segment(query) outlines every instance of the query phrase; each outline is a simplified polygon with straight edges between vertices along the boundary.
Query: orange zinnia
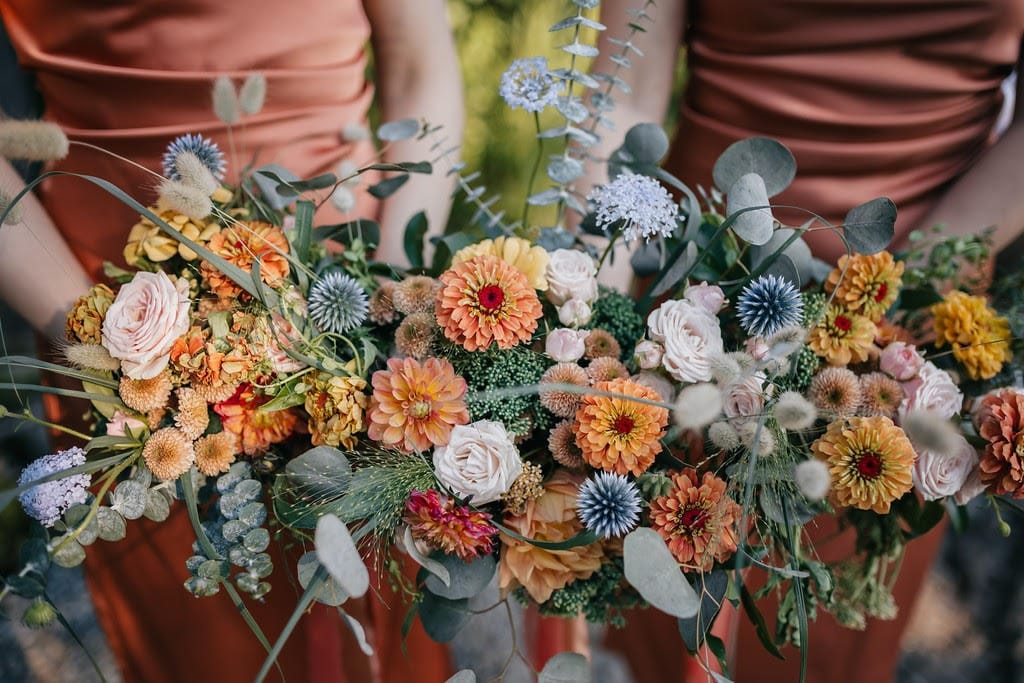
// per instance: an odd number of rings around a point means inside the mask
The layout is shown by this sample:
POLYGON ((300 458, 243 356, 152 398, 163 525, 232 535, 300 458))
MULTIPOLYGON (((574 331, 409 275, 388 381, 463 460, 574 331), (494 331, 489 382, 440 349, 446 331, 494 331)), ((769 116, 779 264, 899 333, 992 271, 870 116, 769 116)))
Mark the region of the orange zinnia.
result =
MULTIPOLYGON (((583 396, 573 429, 577 446, 581 449, 585 461, 593 467, 624 475, 630 473, 638 476, 648 469, 662 448, 659 440, 668 421, 668 409, 634 401, 627 398, 588 394, 583 396)), ((663 400, 657 392, 630 379, 619 378, 594 384, 594 389, 655 401, 663 400)))
POLYGON ((432 446, 442 446, 448 443, 452 427, 469 423, 469 414, 464 398, 467 388, 465 380, 456 374, 450 362, 444 359, 428 358, 423 363, 411 358, 392 358, 387 361, 387 370, 376 371, 372 377, 373 393, 370 406, 368 436, 375 441, 408 452, 429 450, 432 446))
POLYGON ((849 311, 840 306, 830 305, 827 310, 824 319, 809 332, 808 344, 815 354, 823 358, 830 364, 844 366, 854 361, 861 362, 866 361, 872 348, 876 332, 876 326, 869 318, 849 311))
POLYGON ((707 471, 700 480, 695 470, 686 469, 671 476, 672 488, 667 495, 652 500, 650 506, 651 525, 667 543, 670 550, 686 571, 709 571, 715 561, 723 562, 736 551, 738 542, 737 523, 741 515, 741 507, 727 495, 725 481, 707 471))
POLYGON ((897 299, 902 282, 901 278, 904 271, 904 262, 895 261, 891 253, 883 251, 872 255, 855 254, 842 256, 838 262, 838 267, 831 272, 826 283, 826 291, 831 293, 835 290, 836 301, 851 311, 862 314, 875 322, 879 321, 897 299))
POLYGON ((482 255, 454 265, 439 277, 444 286, 438 296, 435 310, 438 321, 448 339, 462 346, 468 351, 485 350, 495 341, 500 349, 508 349, 531 339, 542 313, 542 307, 536 293, 523 273, 496 256, 482 255))
MULTIPOLYGON (((290 267, 286 255, 289 250, 288 242, 281 229, 267 223, 255 222, 244 222, 223 228, 210 239, 208 247, 211 251, 246 272, 251 272, 254 263, 259 260, 261 280, 270 287, 279 287, 290 272, 290 267)), ((232 298, 242 294, 242 288, 229 277, 204 260, 201 265, 202 276, 212 292, 222 298, 232 298)))

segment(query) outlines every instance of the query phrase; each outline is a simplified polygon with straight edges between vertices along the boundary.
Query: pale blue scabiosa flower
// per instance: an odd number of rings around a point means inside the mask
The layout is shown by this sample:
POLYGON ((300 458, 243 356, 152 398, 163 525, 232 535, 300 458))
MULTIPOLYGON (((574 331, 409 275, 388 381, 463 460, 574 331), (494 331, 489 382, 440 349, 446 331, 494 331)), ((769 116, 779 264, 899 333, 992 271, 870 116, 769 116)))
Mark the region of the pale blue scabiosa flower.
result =
POLYGON ((334 271, 326 274, 311 287, 308 299, 309 315, 318 328, 324 331, 343 334, 362 324, 367 317, 368 307, 368 296, 358 281, 346 274, 334 271))
POLYGON ((182 179, 177 167, 177 160, 179 155, 186 152, 191 152, 201 161, 216 179, 223 180, 225 173, 225 157, 215 142, 198 134, 184 134, 172 141, 165 152, 162 159, 164 177, 178 181, 182 179))
POLYGON ((640 494, 638 488, 623 475, 607 472, 599 472, 583 482, 578 494, 576 504, 578 516, 586 528, 601 537, 608 538, 624 536, 638 524, 640 508, 640 494))
POLYGON ((747 285, 741 293, 737 302, 737 310, 741 325, 747 333, 753 336, 770 336, 786 327, 800 324, 803 311, 803 301, 798 289, 786 279, 775 275, 762 275, 747 285))
POLYGON ((655 179, 640 174, 622 173, 607 185, 595 188, 587 197, 593 202, 596 212, 596 224, 602 229, 620 221, 624 222, 622 237, 628 242, 641 238, 647 240, 655 236, 669 237, 677 228, 678 208, 670 193, 655 179))
MULTIPOLYGON (((82 473, 69 476, 42 483, 19 494, 19 500, 27 514, 40 522, 47 527, 52 527, 66 510, 73 505, 86 502, 88 495, 87 490, 91 480, 91 475, 82 473)), ((36 459, 23 470, 17 482, 18 487, 27 484, 52 474, 84 464, 86 460, 85 451, 81 448, 76 447, 36 459)))
POLYGON ((558 81, 549 73, 547 59, 543 57, 516 59, 502 76, 499 88, 499 94, 511 108, 522 108, 529 112, 541 112, 544 108, 557 104, 560 89, 558 81))

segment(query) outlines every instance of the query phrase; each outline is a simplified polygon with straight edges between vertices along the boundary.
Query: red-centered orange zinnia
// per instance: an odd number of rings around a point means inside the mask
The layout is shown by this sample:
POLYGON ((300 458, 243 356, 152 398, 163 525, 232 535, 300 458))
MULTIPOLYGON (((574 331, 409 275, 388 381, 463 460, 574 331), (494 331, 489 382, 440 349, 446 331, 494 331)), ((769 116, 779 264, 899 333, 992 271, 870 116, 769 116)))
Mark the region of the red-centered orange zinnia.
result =
POLYGON ((737 525, 741 515, 741 507, 727 495, 725 481, 707 471, 700 480, 695 470, 686 469, 671 476, 672 488, 667 495, 652 500, 650 506, 651 525, 667 543, 670 550, 685 571, 709 571, 715 561, 724 562, 736 551, 738 542, 737 525))
POLYGON ((898 298, 904 267, 903 261, 895 261, 891 253, 883 251, 872 255, 855 254, 842 256, 838 262, 838 267, 831 272, 825 284, 826 291, 830 293, 835 292, 837 301, 849 310, 863 315, 875 322, 879 321, 898 298))
POLYGON ((272 445, 283 441, 293 434, 299 422, 298 414, 291 409, 269 411, 261 410, 262 406, 270 401, 270 397, 256 393, 252 385, 243 383, 232 397, 215 405, 213 409, 220 416, 224 431, 233 434, 237 439, 243 453, 250 456, 261 454, 272 445))
POLYGON ((823 358, 831 365, 845 366, 853 362, 863 362, 867 360, 872 349, 877 328, 869 318, 849 311, 841 306, 832 304, 827 309, 824 319, 809 332, 808 344, 815 354, 823 358))
POLYGON ((508 349, 531 339, 542 313, 542 306, 526 275, 496 256, 482 255, 454 265, 439 277, 443 285, 437 299, 435 312, 446 337, 469 351, 485 350, 494 342, 502 349, 508 349))
POLYGON ((585 461, 593 467, 624 475, 630 473, 638 476, 648 469, 662 448, 659 440, 668 421, 668 409, 631 400, 625 396, 629 396, 654 401, 663 400, 657 392, 630 379, 618 378, 594 384, 594 388, 603 391, 626 395, 620 398, 593 394, 584 395, 573 426, 577 446, 581 449, 585 461))
POLYGON ((444 359, 429 358, 421 363, 413 358, 392 358, 387 361, 387 370, 376 371, 372 376, 373 392, 370 406, 368 436, 379 443, 408 452, 423 451, 448 444, 453 426, 468 424, 469 414, 464 398, 467 388, 465 380, 456 374, 450 362, 444 359))

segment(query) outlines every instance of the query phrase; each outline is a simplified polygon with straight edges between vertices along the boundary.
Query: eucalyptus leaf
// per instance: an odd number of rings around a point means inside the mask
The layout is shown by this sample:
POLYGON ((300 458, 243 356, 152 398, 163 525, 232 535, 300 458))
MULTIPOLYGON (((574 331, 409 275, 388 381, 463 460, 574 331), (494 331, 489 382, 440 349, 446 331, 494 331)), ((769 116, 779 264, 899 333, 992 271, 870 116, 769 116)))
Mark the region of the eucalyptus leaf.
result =
POLYGON ((19 547, 19 559, 22 566, 27 567, 31 566, 33 571, 44 574, 50 565, 51 559, 47 547, 46 541, 41 538, 29 538, 19 547))
POLYGON ((101 506, 98 511, 96 517, 100 539, 110 542, 120 541, 125 537, 127 529, 125 519, 120 513, 109 507, 101 506))
MULTIPOLYGON (((801 236, 789 244, 782 253, 790 259, 798 274, 797 283, 806 283, 813 279, 814 274, 811 250, 801 236)), ((763 245, 756 245, 751 247, 751 265, 755 268, 779 252, 796 231, 791 228, 779 228, 773 232, 771 239, 763 245)))
MULTIPOLYGON (((336 607, 344 603, 350 597, 329 575, 326 580, 319 584, 317 592, 314 598, 317 602, 331 606, 336 607)), ((298 582, 303 589, 307 589, 317 570, 321 565, 313 550, 304 554, 298 561, 296 574, 298 582)))
POLYGON ((252 178, 256 184, 264 200, 274 209, 279 211, 295 202, 299 193, 282 194, 277 190, 282 184, 301 180, 298 176, 279 164, 269 164, 259 168, 252 174, 252 178))
POLYGON ((378 199, 384 199, 390 196, 404 185, 409 179, 409 175, 405 174, 383 180, 369 187, 367 190, 372 196, 378 199))
POLYGON ((477 678, 475 673, 469 669, 464 669, 459 671, 448 679, 445 683, 477 683, 477 678))
POLYGON ((146 506, 143 513, 146 518, 156 522, 163 522, 169 517, 170 511, 170 503, 169 494, 166 494, 162 491, 150 490, 147 495, 146 506))
POLYGON ((577 42, 575 42, 564 46, 560 46, 559 49, 569 54, 574 55, 579 57, 590 58, 596 57, 599 53, 598 48, 577 42))
POLYGON ((562 652, 550 658, 538 675, 538 683, 591 683, 591 671, 589 663, 583 655, 573 652, 562 652))
POLYGON ((418 606, 417 611, 425 631, 434 641, 442 643, 451 641, 467 623, 471 615, 469 611, 468 599, 450 600, 440 597, 429 591, 425 591, 418 606))
POLYGON ((582 176, 584 171, 582 163, 575 159, 570 157, 557 157, 548 164, 546 171, 549 178, 554 182, 561 184, 567 184, 582 176))
POLYGON ((527 203, 533 206, 544 206, 556 204, 563 198, 565 193, 559 188, 550 188, 531 195, 527 198, 527 203))
POLYGON ((767 208, 769 200, 764 179, 758 173, 749 173, 742 176, 729 188, 727 198, 727 215, 736 217, 731 228, 739 237, 754 245, 765 245, 772 237, 774 229, 774 220, 770 208, 767 208))
POLYGON ((852 208, 844 220, 844 234, 848 245, 856 252, 868 255, 880 252, 887 248, 894 236, 894 228, 897 215, 896 205, 889 198, 881 197, 852 208))
POLYGON ((642 123, 634 126, 626 133, 622 147, 629 153, 635 163, 645 165, 656 165, 667 155, 670 143, 667 135, 660 125, 649 123, 642 123))
POLYGON ((411 118, 407 118, 396 121, 385 123, 378 127, 377 132, 377 136, 381 141, 395 142, 409 139, 415 136, 420 130, 420 123, 415 119, 411 118))
POLYGON ((641 527, 632 531, 625 537, 623 548, 625 578, 647 602, 662 611, 678 618, 690 618, 697 614, 700 603, 694 590, 682 573, 674 557, 659 534, 650 528, 641 527))
POLYGON ((317 241, 332 240, 340 243, 349 246, 358 239, 367 244, 377 246, 380 241, 380 225, 374 221, 360 219, 354 221, 338 224, 319 226, 313 230, 313 236, 317 241))
POLYGON ((315 499, 340 496, 347 488, 352 476, 352 470, 346 456, 338 449, 328 446, 317 446, 286 463, 285 472, 294 490, 298 495, 315 499))
POLYGON ((45 584, 36 577, 12 575, 4 578, 4 582, 9 589, 15 594, 23 598, 32 599, 39 597, 45 592, 45 584))
MULTIPOLYGON (((91 510, 91 506, 83 504, 77 504, 70 507, 65 513, 64 519, 66 524, 69 529, 77 529, 88 516, 91 510)), ((96 518, 94 515, 87 525, 78 533, 77 542, 84 546, 92 545, 99 537, 99 530, 96 518)))
POLYGON ((719 569, 699 575, 697 583, 701 590, 701 596, 700 608, 696 615, 688 619, 678 619, 679 630, 688 650, 692 653, 697 652, 723 604, 729 583, 728 572, 724 570, 719 569))
POLYGON ((782 254, 775 258, 764 272, 764 275, 773 275, 788 281, 798 288, 801 286, 802 281, 800 277, 800 273, 788 255, 782 254))
POLYGON ((451 583, 451 576, 444 564, 421 553, 416 545, 411 533, 411 527, 406 526, 403 540, 403 544, 407 553, 412 557, 414 561, 433 575, 446 587, 450 587, 451 583))
POLYGON ((362 170, 396 171, 409 173, 430 174, 433 170, 433 165, 427 161, 416 162, 378 163, 369 165, 362 170))
POLYGON ((365 594, 369 587, 369 575, 361 557, 345 524, 336 515, 328 514, 321 517, 317 523, 315 535, 316 555, 331 577, 335 579, 345 592, 355 597, 360 597, 365 594))
POLYGON ((489 555, 477 558, 468 563, 453 555, 449 555, 442 552, 434 552, 430 558, 441 564, 447 571, 449 575, 449 581, 446 585, 437 574, 429 574, 425 581, 425 587, 431 592, 441 597, 451 600, 474 597, 484 590, 495 574, 497 567, 494 557, 489 555))
POLYGON ((773 197, 787 188, 792 182, 796 173, 796 162, 790 150, 776 140, 760 137, 753 137, 736 142, 726 149, 716 162, 713 169, 713 179, 719 190, 728 191, 742 176, 752 173, 758 174, 763 180, 768 197, 773 197))
POLYGON ((406 224, 403 237, 403 246, 406 257, 413 268, 421 268, 425 265, 424 260, 424 240, 428 230, 428 221, 425 212, 419 211, 406 224))
POLYGON ((655 241, 653 242, 645 242, 639 245, 633 252, 630 258, 630 264, 636 277, 647 277, 655 274, 660 270, 661 266, 662 253, 663 245, 661 241, 655 241))
MULTIPOLYGON (((84 547, 77 541, 71 541, 56 551, 53 557, 54 563, 61 567, 68 568, 74 567, 80 564, 85 560, 86 554, 84 547)), ((57 539, 58 545, 62 539, 57 539)))
POLYGON ((362 653, 368 657, 372 657, 374 652, 367 639, 365 630, 360 622, 339 607, 338 611, 343 621, 349 628, 356 640, 362 653))
POLYGON ((695 241, 685 243, 685 247, 678 247, 684 250, 680 256, 669 268, 658 284, 652 291, 651 295, 655 297, 660 296, 674 287, 682 280, 684 276, 695 264, 699 256, 699 249, 695 241))
POLYGON ((127 519, 132 520, 142 517, 145 511, 148 497, 146 487, 130 479, 119 482, 111 494, 111 507, 127 519))

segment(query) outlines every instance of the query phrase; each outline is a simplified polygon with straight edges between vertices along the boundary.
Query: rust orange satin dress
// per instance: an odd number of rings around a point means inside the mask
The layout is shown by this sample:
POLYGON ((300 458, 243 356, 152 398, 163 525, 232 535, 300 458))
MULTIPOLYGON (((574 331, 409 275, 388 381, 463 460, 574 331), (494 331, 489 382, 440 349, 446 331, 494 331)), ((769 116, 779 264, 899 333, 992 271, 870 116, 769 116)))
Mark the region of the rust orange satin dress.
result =
MULTIPOLYGON (((359 2, 352 0, 235 1, 199 0, 108 0, 99 3, 68 0, 0 0, 3 18, 22 65, 35 73, 48 119, 59 123, 72 139, 99 145, 158 171, 163 149, 172 138, 187 131, 213 137, 228 154, 231 175, 248 163, 278 162, 304 178, 334 169, 343 158, 365 163, 374 153, 368 142, 353 146, 343 142, 339 134, 344 125, 365 123, 373 92, 365 79, 365 47, 371 28, 359 2), (213 78, 224 73, 240 81, 252 69, 267 76, 268 92, 265 108, 234 129, 234 155, 225 128, 212 114, 210 94, 213 78)), ((118 544, 97 543, 90 547, 84 567, 98 616, 126 681, 150 683, 189 681, 243 682, 252 680, 266 654, 224 594, 195 600, 183 588, 193 532, 180 505, 161 525, 142 520, 128 523, 128 538, 118 544)), ((333 610, 319 606, 303 618, 280 659, 287 681, 324 683, 421 680, 430 683, 448 678, 447 653, 415 626, 402 653, 399 630, 406 609, 387 587, 380 591, 389 607, 374 601, 354 606, 376 649, 376 657, 368 663, 333 610)), ((83 181, 60 178, 48 181, 39 193, 46 209, 88 271, 99 280, 104 259, 121 264, 124 241, 136 217, 118 201, 83 181)), ((69 156, 54 168, 82 172, 108 179, 145 203, 153 199, 154 177, 108 157, 73 145, 69 156)), ((275 641, 299 596, 283 563, 295 563, 277 553, 271 591, 265 604, 249 604, 269 639, 275 641)), ((360 215, 373 215, 377 206, 360 196, 360 215)))
MULTIPOLYGON (((892 197, 898 208, 897 244, 923 219, 939 197, 988 147, 1003 100, 999 87, 1018 61, 1024 27, 1024 0, 691 0, 687 34, 689 73, 676 140, 666 167, 692 186, 710 187, 713 162, 730 143, 755 135, 777 138, 791 149, 799 166, 795 183, 772 202, 811 209, 838 225, 850 207, 878 196, 892 197)), ((937 530, 911 543, 895 592, 901 612, 895 621, 871 620, 866 633, 843 630, 827 615, 821 615, 811 627, 809 683, 873 683, 892 680, 902 632, 943 533, 937 530)), ((683 651, 674 620, 649 613, 632 621, 629 630, 611 635, 611 645, 629 655, 639 680, 684 681, 683 651)), ((790 648, 785 664, 764 653, 745 616, 741 616, 736 680, 742 682, 797 682, 799 655, 790 648)), ((808 238, 817 256, 833 261, 843 252, 839 239, 822 231, 808 238)), ((821 549, 824 555, 841 555, 852 547, 848 538, 821 549)), ((793 225, 804 224, 807 216, 779 210, 776 215, 793 225)), ((773 606, 767 605, 764 613, 771 620, 773 606)), ((811 533, 823 539, 823 529, 811 533)))

